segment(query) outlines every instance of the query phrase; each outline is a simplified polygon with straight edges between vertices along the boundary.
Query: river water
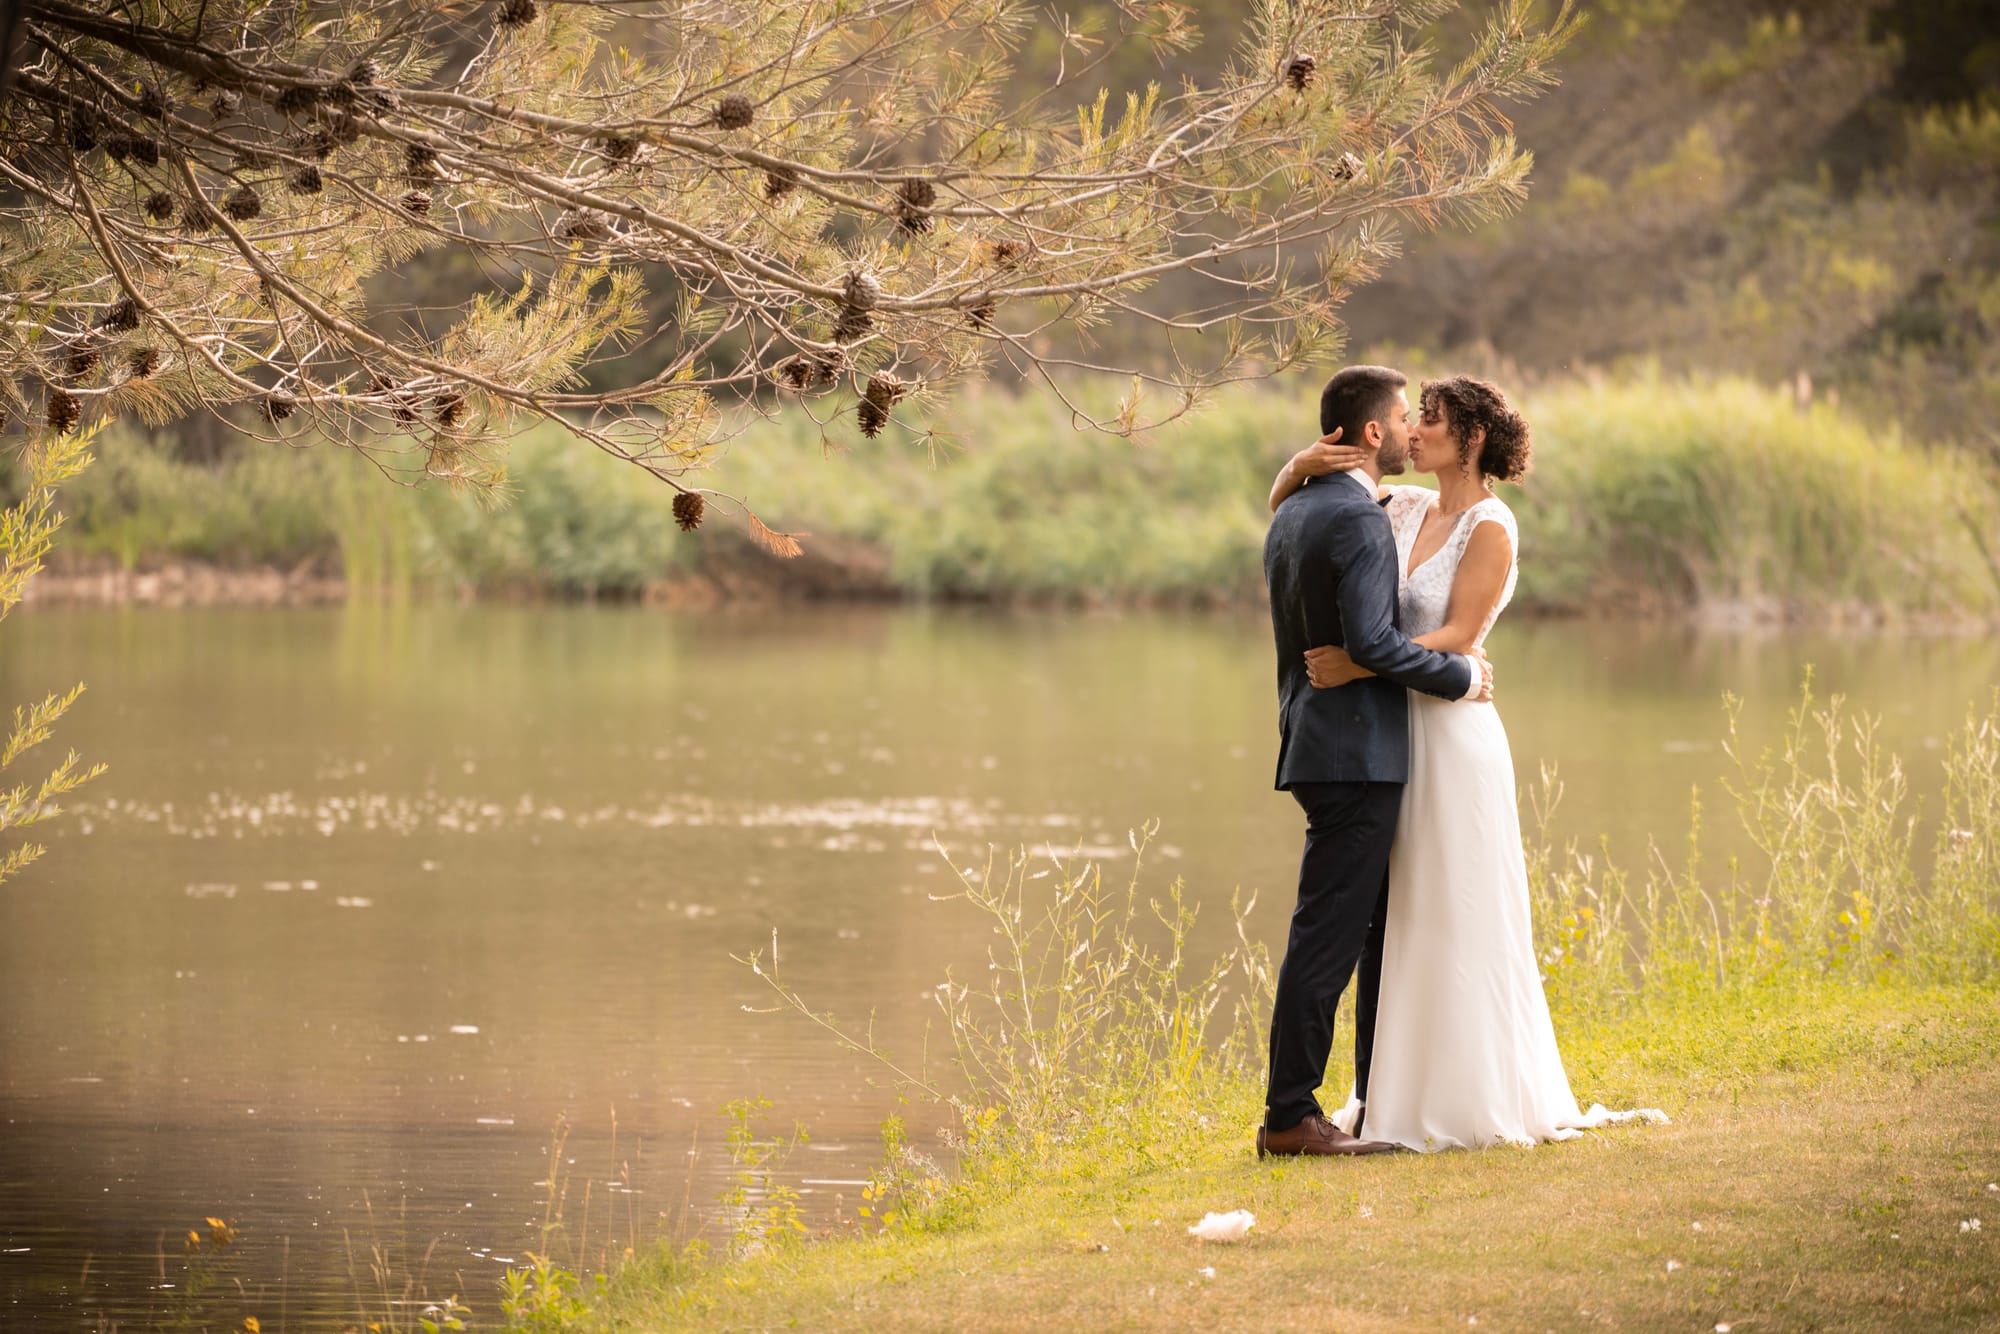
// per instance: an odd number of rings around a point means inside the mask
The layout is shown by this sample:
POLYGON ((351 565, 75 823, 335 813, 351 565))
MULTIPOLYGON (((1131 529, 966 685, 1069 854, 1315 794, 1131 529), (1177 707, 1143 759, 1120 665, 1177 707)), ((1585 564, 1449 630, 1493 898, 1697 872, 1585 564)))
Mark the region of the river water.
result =
MULTIPOLYGON (((733 956, 779 943, 788 982, 913 1059, 946 968, 981 969, 982 925, 942 895, 954 882, 932 839, 967 866, 990 844, 1079 848, 1126 876, 1132 826, 1161 821, 1145 884, 1182 876, 1219 934, 1235 887, 1263 892, 1254 926, 1278 947, 1301 833, 1295 806, 1269 789, 1275 744, 1268 628, 1257 616, 790 609, 677 616, 631 609, 365 605, 336 610, 29 609, 12 618, 0 654, 0 702, 90 682, 55 741, 111 766, 44 835, 49 855, 0 891, 0 1326, 56 1329, 170 1320, 190 1303, 182 1237, 213 1215, 236 1225, 227 1310, 264 1320, 379 1319, 401 1300, 456 1293, 491 1319, 498 1275, 539 1243, 553 1169, 568 1249, 586 1260, 716 1228, 726 1101, 768 1097, 760 1130, 809 1129, 781 1169, 816 1225, 852 1215, 887 1113, 902 1110, 922 1137, 938 1123, 798 1016, 769 1012, 771 993, 733 956)), ((1684 837, 1688 788, 1720 774, 1723 690, 1742 696, 1749 736, 1773 737, 1809 663, 1820 686, 1883 716, 1883 740, 1910 760, 1916 792, 1934 795, 1940 742, 2000 678, 2000 649, 1990 638, 1704 635, 1670 627, 1535 622, 1503 625, 1490 644, 1522 782, 1552 761, 1568 785, 1555 832, 1611 840, 1623 860, 1684 837)), ((36 752, 7 773, 8 783, 37 778, 56 757, 36 752)))

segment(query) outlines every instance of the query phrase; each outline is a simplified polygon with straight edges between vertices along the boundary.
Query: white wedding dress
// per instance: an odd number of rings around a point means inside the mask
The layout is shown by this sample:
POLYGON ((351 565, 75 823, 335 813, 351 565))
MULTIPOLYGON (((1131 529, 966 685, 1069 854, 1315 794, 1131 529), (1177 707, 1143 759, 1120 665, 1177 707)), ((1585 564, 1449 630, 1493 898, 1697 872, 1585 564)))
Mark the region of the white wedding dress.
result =
MULTIPOLYGON (((1569 1139, 1598 1126, 1630 1120, 1665 1121, 1660 1111, 1579 1110, 1559 1054, 1535 953, 1512 758, 1506 733, 1493 704, 1450 702, 1410 691, 1410 766, 1390 863, 1390 893, 1364 1136, 1422 1150, 1569 1139)), ((1398 486, 1386 506, 1398 543, 1403 632, 1416 637, 1443 626, 1457 566, 1476 526, 1487 521, 1502 525, 1517 556, 1498 604, 1479 633, 1479 644, 1514 592, 1519 541, 1513 515, 1499 499, 1486 498, 1462 514, 1441 549, 1413 572, 1407 568, 1416 536, 1437 495, 1422 487, 1398 486)), ((1352 1132, 1358 1105, 1351 1096, 1334 1123, 1352 1132)))

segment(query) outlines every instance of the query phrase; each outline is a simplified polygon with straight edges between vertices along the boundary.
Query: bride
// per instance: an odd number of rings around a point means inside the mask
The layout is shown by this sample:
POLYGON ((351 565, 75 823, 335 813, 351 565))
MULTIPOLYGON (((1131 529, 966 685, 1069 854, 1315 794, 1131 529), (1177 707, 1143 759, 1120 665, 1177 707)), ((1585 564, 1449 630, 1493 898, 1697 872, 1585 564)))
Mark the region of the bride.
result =
MULTIPOLYGON (((1448 702, 1412 691, 1409 696, 1410 766, 1390 860, 1390 882, 1369 1087, 1330 1119, 1344 1131, 1420 1150, 1569 1139, 1590 1128, 1623 1120, 1665 1120, 1659 1111, 1580 1111, 1560 1058, 1535 955, 1511 750, 1492 704, 1448 702)), ((1494 485, 1526 474, 1531 452, 1529 427, 1496 387, 1477 379, 1457 377, 1424 383, 1408 461, 1412 470, 1437 475, 1437 491, 1409 485, 1381 488, 1397 544, 1402 625, 1426 648, 1461 654, 1478 647, 1515 590, 1517 533, 1512 513, 1493 493, 1494 485)), ((1291 459, 1272 488, 1272 510, 1308 477, 1358 467, 1363 451, 1338 445, 1336 433, 1291 459)), ((1313 687, 1333 689, 1370 674, 1339 648, 1324 646, 1306 655, 1313 687)))

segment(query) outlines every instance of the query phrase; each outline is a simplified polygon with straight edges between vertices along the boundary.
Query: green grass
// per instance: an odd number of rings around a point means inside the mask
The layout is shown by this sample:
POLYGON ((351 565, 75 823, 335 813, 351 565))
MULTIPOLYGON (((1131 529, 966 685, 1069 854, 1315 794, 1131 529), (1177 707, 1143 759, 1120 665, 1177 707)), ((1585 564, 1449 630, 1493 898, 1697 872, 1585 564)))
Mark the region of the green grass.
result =
MULTIPOLYGON (((1522 403, 1535 428, 1537 465, 1523 489, 1503 488, 1521 519, 1523 554, 1517 606, 1538 611, 1705 611, 1766 617, 1989 618, 2000 612, 2000 569, 1982 535, 2000 530, 1995 481, 1966 457, 1821 404, 1801 413, 1786 394, 1737 380, 1671 381, 1644 375, 1618 382, 1554 384, 1529 393, 1522 403)), ((826 554, 858 543, 885 553, 893 588, 909 597, 1189 604, 1256 602, 1269 480, 1285 457, 1316 435, 1313 387, 1299 382, 1236 389, 1142 443, 1076 432, 1053 396, 971 389, 927 417, 913 405, 877 440, 863 440, 847 412, 822 432, 796 404, 748 424, 699 483, 748 502, 772 526, 811 533, 826 554)), ((352 456, 250 443, 217 469, 181 464, 130 436, 107 439, 98 466, 66 490, 68 550, 135 565, 185 558, 231 563, 337 562, 357 586, 493 595, 631 596, 700 567, 783 573, 749 543, 726 503, 698 536, 674 530, 666 487, 543 427, 515 442, 509 461, 512 503, 494 512, 441 488, 397 489, 352 456)), ((1086 386, 1092 399, 1116 397, 1111 386, 1086 386)))
MULTIPOLYGON (((1921 831, 1907 813, 1900 766, 1874 743, 1873 724, 1805 691, 1779 744, 1753 755, 1731 730, 1723 788, 1758 851, 1717 868, 1703 862, 1698 808, 1685 864, 1648 870, 1643 887, 1618 867, 1528 839, 1537 943, 1573 1089, 1584 1104, 1663 1107, 1673 1125, 1611 1129, 1570 1144, 1353 1162, 1258 1163, 1250 1147, 1262 1097, 1261 1023, 1269 1008, 1270 958, 1246 937, 1205 970, 1185 961, 1189 904, 1143 892, 1138 868, 1121 892, 1092 870, 1015 855, 960 878, 962 902, 993 926, 992 970, 943 992, 943 1024, 964 1083, 932 1087, 959 1112, 961 1156, 954 1179, 912 1159, 896 1134, 846 1236, 807 1243, 765 1146, 736 1162, 767 1203, 738 1217, 724 1263, 699 1263, 669 1249, 626 1266, 568 1324, 576 1328, 1445 1328, 1878 1328, 1889 1323, 1972 1330, 2000 1315, 1991 1234, 1958 1227, 1999 1208, 2000 1055, 2000 700, 1975 711, 1944 749, 1945 799, 1937 827, 1921 831), (1204 1211, 1251 1208, 1261 1226, 1241 1247, 1197 1246, 1184 1232, 1204 1211)), ((763 978, 795 1009, 837 1026, 757 959, 763 978)), ((1351 1072, 1338 1052, 1326 1085, 1345 1089, 1351 1072)))
POLYGON ((1572 1080, 1582 1097, 1666 1107, 1672 1126, 1622 1128, 1535 1149, 1329 1162, 1257 1162, 1249 1145, 1261 1089, 1246 1079, 1217 1102, 1208 1127, 1159 1124, 1151 1140, 1021 1185, 966 1225, 777 1247, 722 1267, 693 1267, 667 1254, 626 1267, 583 1327, 629 1329, 1445 1329, 1713 1329, 1978 1329, 2000 1317, 1994 1233, 1958 1230, 1973 1216, 2000 1227, 2000 1110, 2000 993, 1991 988, 1831 988, 1769 996, 1760 1004, 1671 1010, 1564 1037, 1572 1080), (1205 1210, 1252 1209, 1259 1225, 1240 1246, 1201 1245, 1184 1232, 1205 1210))

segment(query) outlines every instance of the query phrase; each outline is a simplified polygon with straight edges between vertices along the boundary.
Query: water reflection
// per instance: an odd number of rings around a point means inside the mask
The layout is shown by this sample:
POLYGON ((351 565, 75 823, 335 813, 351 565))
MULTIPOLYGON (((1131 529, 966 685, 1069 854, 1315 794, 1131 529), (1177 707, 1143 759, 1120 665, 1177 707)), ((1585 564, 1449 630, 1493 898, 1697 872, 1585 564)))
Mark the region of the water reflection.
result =
MULTIPOLYGON (((931 898, 950 884, 933 835, 964 865, 990 844, 1080 845, 1123 869, 1130 826, 1162 820, 1155 874, 1184 876, 1195 898, 1220 908, 1237 885, 1265 890, 1261 929, 1277 940, 1298 848, 1297 809, 1268 789, 1274 749, 1268 633, 1256 618, 1022 615, 870 610, 672 617, 612 609, 443 608, 405 605, 329 611, 40 609, 16 618, 0 659, 5 700, 90 681, 58 740, 113 766, 48 838, 50 856, 0 898, 0 1323, 138 1320, 170 1299, 178 1236, 213 1213, 242 1227, 248 1281, 297 1314, 398 1297, 414 1272, 494 1313, 488 1280, 535 1242, 554 1169, 575 1240, 598 1255, 700 1222, 724 1183, 719 1105, 747 1094, 772 1098, 774 1130, 803 1120, 814 1139, 786 1168, 817 1220, 852 1209, 892 1095, 802 1020, 766 1013, 770 995, 730 957, 780 941, 790 982, 838 1014, 877 1012, 883 1042, 913 1051, 943 969, 979 967, 979 924, 931 898), (397 1256, 382 1294, 365 1278, 374 1244, 397 1256), (575 1127, 552 1165, 552 1127, 566 1114, 575 1127)), ((1717 774, 1723 689, 1744 696, 1750 736, 1774 737, 1807 661, 1821 684, 1885 715, 1883 739, 1912 760, 1918 793, 1935 790, 1929 755, 2000 675, 2000 650, 1984 638, 1706 637, 1676 629, 1519 624, 1495 634, 1502 706, 1525 779, 1547 758, 1569 782, 1558 832, 1610 835, 1626 857, 1684 835, 1687 789, 1717 774)))

